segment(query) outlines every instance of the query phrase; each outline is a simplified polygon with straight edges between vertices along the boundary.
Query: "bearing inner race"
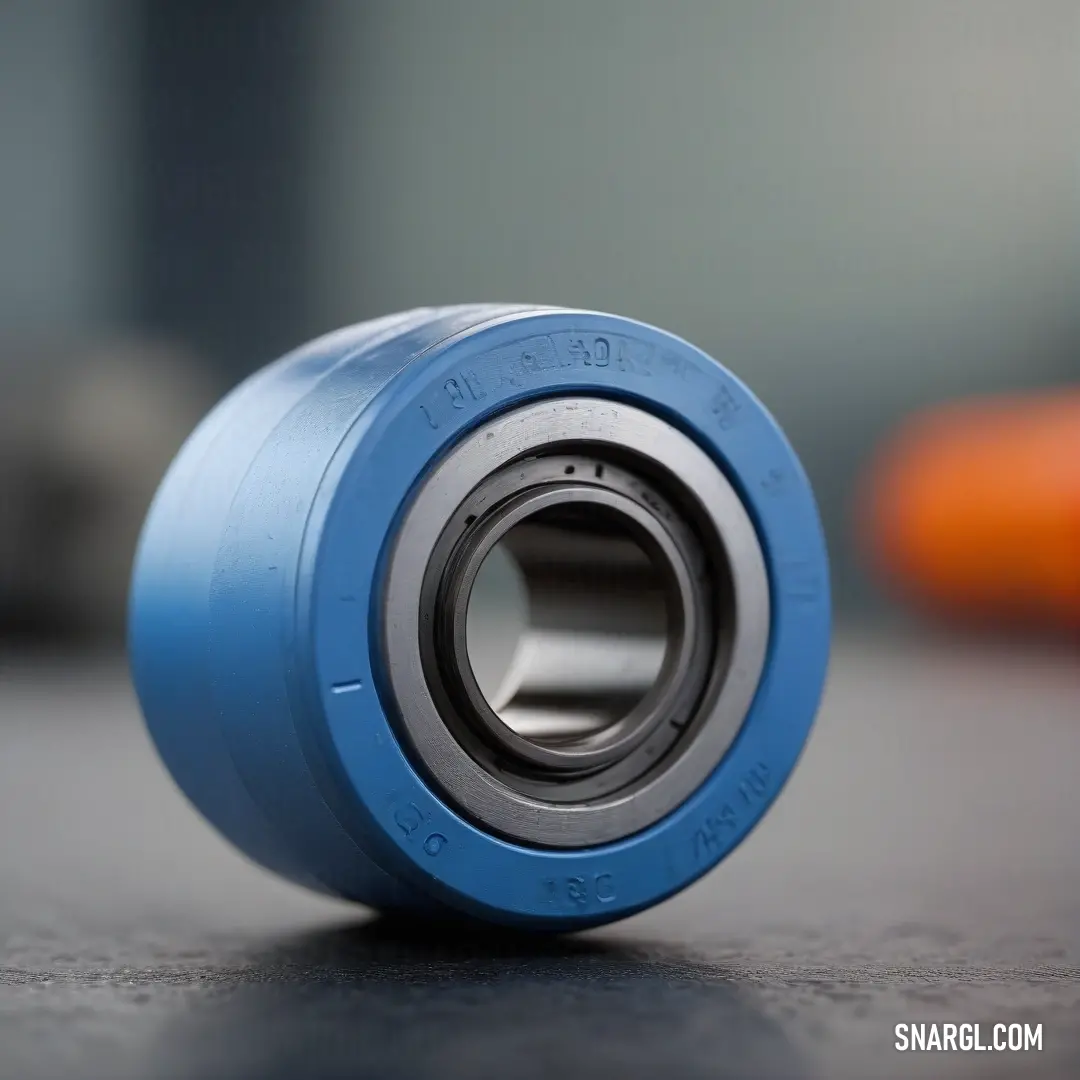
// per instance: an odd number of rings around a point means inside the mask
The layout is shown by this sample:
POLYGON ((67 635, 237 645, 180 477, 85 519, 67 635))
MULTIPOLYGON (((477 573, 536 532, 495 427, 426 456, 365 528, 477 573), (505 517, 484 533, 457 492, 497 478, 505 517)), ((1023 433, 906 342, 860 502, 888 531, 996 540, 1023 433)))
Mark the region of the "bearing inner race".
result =
POLYGON ((580 801, 616 791, 649 769, 676 741, 705 689, 717 628, 730 644, 730 627, 713 625, 714 599, 724 599, 727 622, 733 618, 730 583, 712 581, 705 555, 688 525, 650 484, 608 460, 581 453, 546 455, 511 463, 482 483, 457 509, 433 554, 421 599, 425 671, 454 735, 476 760, 514 788, 558 802, 580 801), (505 672, 484 691, 473 668, 488 658, 470 647, 470 637, 490 647, 496 634, 517 640, 505 672), (522 580, 525 611, 507 611, 508 572, 522 580), (500 558, 498 591, 474 589, 479 574, 500 558), (494 621, 493 628, 469 634, 478 619, 494 621))

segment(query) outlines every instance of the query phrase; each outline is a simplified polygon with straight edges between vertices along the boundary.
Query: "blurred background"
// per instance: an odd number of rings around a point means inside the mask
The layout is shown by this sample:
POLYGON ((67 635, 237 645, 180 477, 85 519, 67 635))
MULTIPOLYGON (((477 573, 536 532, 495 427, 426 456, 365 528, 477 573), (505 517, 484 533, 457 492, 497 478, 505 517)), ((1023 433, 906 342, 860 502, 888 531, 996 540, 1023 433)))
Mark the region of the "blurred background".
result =
POLYGON ((1074 2, 885 5, 551 0, 547 4, 213 0, 0 0, 0 612, 7 637, 118 638, 130 548, 148 498, 177 444, 213 400, 246 374, 308 337, 340 325, 415 305, 502 299, 601 308, 655 323, 692 340, 738 372, 777 415, 804 460, 821 502, 832 549, 839 611, 867 616, 888 610, 852 552, 852 498, 863 462, 897 421, 917 407, 961 395, 1066 384, 1080 369, 1080 13, 1074 2))

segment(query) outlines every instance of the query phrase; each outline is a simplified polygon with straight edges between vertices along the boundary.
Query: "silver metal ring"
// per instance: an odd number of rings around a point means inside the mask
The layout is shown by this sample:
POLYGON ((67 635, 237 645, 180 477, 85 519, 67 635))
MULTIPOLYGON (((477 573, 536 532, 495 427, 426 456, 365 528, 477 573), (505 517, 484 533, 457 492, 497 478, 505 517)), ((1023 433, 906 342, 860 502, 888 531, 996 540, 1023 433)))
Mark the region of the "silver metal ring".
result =
POLYGON ((658 821, 691 795, 718 765, 740 729, 760 681, 768 643, 770 608, 767 572, 754 528, 737 494, 714 462, 690 439, 662 420, 637 408, 589 397, 546 400, 500 415, 457 444, 415 492, 394 541, 383 591, 383 639, 391 715, 413 762, 457 808, 482 828, 518 842, 556 848, 586 847, 627 837, 658 821), (668 574, 676 617, 656 684, 626 716, 599 733, 565 745, 544 745, 510 730, 479 693, 464 644, 467 603, 478 570, 495 545, 521 522, 554 506, 613 514, 668 574), (596 462, 596 470, 573 470, 578 460, 596 462))
POLYGON ((579 484, 572 486, 545 485, 527 491, 504 506, 477 530, 478 535, 467 546, 460 570, 450 578, 445 608, 450 628, 451 669, 463 684, 470 711, 496 742, 517 758, 561 774, 578 772, 616 762, 639 744, 671 710, 672 691, 688 676, 692 660, 692 646, 699 628, 690 570, 667 533, 650 513, 627 497, 598 487, 579 484), (665 657, 665 670, 652 689, 628 714, 596 733, 568 745, 548 746, 519 735, 497 716, 478 688, 467 649, 466 608, 471 589, 483 561, 498 541, 516 525, 548 507, 571 505, 613 508, 640 529, 643 541, 653 544, 669 570, 679 597, 680 622, 675 635, 675 645, 665 657))
MULTIPOLYGON (((467 497, 448 522, 430 559, 421 597, 421 650, 430 689, 441 716, 475 760, 513 789, 551 802, 582 803, 605 797, 637 781, 664 757, 693 717, 723 642, 715 640, 713 583, 705 553, 675 507, 668 503, 651 483, 611 460, 580 450, 576 454, 548 453, 513 462, 492 474, 467 497), (584 706, 589 724, 601 720, 603 729, 552 743, 534 728, 525 737, 488 703, 472 670, 472 657, 463 640, 463 608, 472 609, 473 566, 487 563, 500 549, 489 542, 503 535, 508 542, 523 531, 533 531, 532 553, 513 544, 514 561, 548 577, 527 588, 529 633, 519 640, 532 663, 508 665, 512 694, 496 688, 496 695, 519 702, 518 691, 547 691, 547 710, 540 713, 547 736, 575 719, 566 706, 584 706), (560 531, 563 553, 551 550, 552 533, 536 547, 536 527, 548 509, 562 510, 588 510, 594 548, 590 560, 580 532, 560 531), (621 545, 609 529, 616 518, 621 526, 623 562, 629 536, 638 556, 638 575, 609 571, 621 545), (575 569, 586 554, 585 575, 572 582, 574 595, 567 595, 565 577, 550 575, 568 555, 575 569), (646 647, 659 644, 662 657, 653 670, 640 654, 641 615, 652 624, 646 647), (581 700, 582 680, 595 692, 607 684, 607 708, 581 700), (556 614, 556 644, 531 650, 543 639, 544 608, 549 627, 556 614), (659 584, 663 598, 661 618, 649 598, 648 586, 659 584), (594 532, 607 514, 609 528, 598 538, 594 532), (641 579, 641 558, 654 573, 641 579), (590 640, 588 630, 603 632, 590 640)), ((517 636, 524 629, 497 617, 494 629, 517 636)))

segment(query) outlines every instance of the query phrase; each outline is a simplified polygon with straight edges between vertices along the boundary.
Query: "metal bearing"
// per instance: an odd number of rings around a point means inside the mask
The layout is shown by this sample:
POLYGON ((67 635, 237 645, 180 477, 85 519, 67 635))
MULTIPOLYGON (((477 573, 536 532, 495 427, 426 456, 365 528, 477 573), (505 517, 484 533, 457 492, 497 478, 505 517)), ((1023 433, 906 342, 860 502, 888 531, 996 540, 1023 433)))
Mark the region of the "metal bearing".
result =
POLYGON ((237 388, 194 433, 169 470, 147 519, 133 577, 129 637, 135 683, 151 733, 170 771, 197 807, 247 855, 295 881, 384 909, 449 910, 519 927, 569 930, 621 918, 685 887, 737 846, 780 792, 808 735, 826 671, 829 631, 827 563, 813 497, 795 455, 760 403, 721 365, 676 337, 630 320, 587 311, 479 306, 414 311, 340 331, 287 356, 237 388))
MULTIPOLYGON (((418 492, 401 526, 389 567, 385 607, 386 659, 402 730, 438 786, 477 822, 513 839, 556 847, 580 847, 621 839, 655 822, 692 794, 718 763, 739 730, 759 681, 769 635, 769 590, 764 562, 750 519, 730 484, 698 447, 665 422, 634 407, 577 397, 559 398, 521 407, 484 425, 452 450, 418 492), (496 716, 477 691, 464 648, 464 610, 480 560, 503 533, 545 511, 569 506, 585 509, 578 522, 594 521, 603 508, 623 518, 651 547, 677 603, 660 678, 635 709, 591 735, 551 747, 516 733, 496 716), (450 596, 439 596, 440 570, 464 546, 450 596), (456 697, 447 685, 455 676, 467 684, 456 697), (582 464, 574 465, 568 451, 586 455, 582 464), (439 677, 439 655, 452 677, 439 677), (438 634, 440 618, 450 623, 449 633, 438 634), (657 492, 671 491, 675 500, 665 501, 657 492), (655 477, 648 485, 638 473, 655 477)), ((606 648, 617 651, 627 635, 607 634, 606 648)), ((565 631, 571 648, 581 628, 565 631)))

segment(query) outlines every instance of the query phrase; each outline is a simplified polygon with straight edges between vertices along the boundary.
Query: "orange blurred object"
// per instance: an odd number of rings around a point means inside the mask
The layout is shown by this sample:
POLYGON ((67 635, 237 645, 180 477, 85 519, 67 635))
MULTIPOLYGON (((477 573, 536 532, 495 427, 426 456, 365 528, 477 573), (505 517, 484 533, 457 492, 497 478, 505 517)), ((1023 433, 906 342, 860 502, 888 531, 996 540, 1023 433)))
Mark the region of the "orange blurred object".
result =
POLYGON ((987 624, 1023 623, 1080 630, 1080 391, 1070 390, 1048 395, 960 403, 917 414, 896 433, 864 475, 856 506, 860 545, 879 575, 903 598, 943 615, 987 624))

